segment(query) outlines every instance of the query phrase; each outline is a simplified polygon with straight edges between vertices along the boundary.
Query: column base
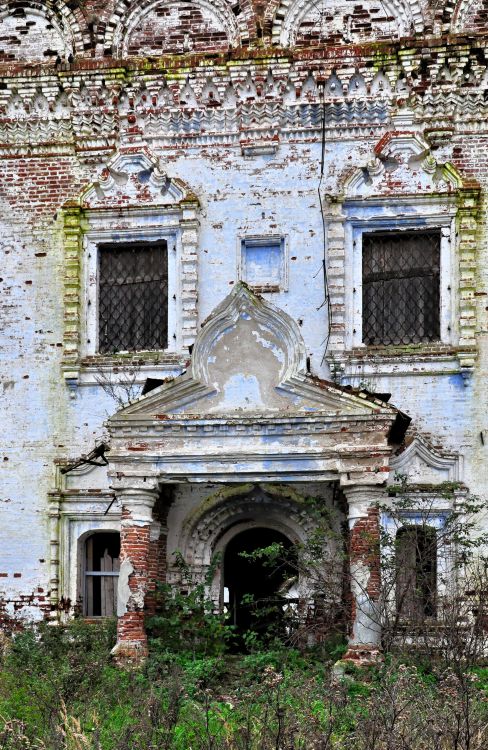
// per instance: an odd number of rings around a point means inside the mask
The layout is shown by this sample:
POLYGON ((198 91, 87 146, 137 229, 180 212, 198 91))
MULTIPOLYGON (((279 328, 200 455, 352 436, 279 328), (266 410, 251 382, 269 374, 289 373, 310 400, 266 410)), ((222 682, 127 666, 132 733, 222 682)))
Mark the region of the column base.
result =
POLYGON ((120 666, 136 668, 143 665, 148 656, 148 650, 147 643, 138 641, 118 641, 110 653, 116 664, 120 666))
POLYGON ((361 644, 349 646, 347 651, 341 659, 334 664, 333 671, 335 676, 340 677, 344 675, 348 667, 353 666, 359 668, 363 668, 375 666, 382 662, 383 658, 382 652, 378 647, 361 644))

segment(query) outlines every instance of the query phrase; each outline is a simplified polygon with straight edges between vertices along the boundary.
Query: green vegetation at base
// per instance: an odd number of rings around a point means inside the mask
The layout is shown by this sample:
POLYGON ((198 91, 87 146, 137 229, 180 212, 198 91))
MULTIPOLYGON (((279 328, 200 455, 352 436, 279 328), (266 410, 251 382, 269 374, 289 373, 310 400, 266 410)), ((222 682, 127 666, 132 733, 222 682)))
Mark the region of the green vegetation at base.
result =
POLYGON ((278 644, 261 651, 256 643, 255 650, 244 655, 228 654, 214 647, 185 649, 182 642, 174 641, 172 651, 165 650, 161 638, 153 641, 148 662, 135 672, 114 667, 109 655, 114 639, 114 623, 87 624, 78 620, 65 627, 27 627, 6 643, 0 666, 0 749, 8 750, 319 750, 479 750, 488 747, 488 669, 482 666, 463 671, 430 661, 408 664, 390 656, 374 670, 352 670, 340 681, 335 680, 331 666, 342 650, 337 642, 304 653, 278 644))

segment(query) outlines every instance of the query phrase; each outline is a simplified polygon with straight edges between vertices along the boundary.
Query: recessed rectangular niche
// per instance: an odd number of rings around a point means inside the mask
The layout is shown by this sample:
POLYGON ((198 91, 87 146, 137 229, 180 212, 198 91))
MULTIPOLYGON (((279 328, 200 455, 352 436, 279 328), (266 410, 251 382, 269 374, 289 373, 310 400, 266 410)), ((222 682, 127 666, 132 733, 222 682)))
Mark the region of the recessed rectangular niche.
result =
POLYGON ((287 272, 285 240, 283 237, 267 237, 247 237, 240 240, 239 275, 240 279, 244 281, 254 290, 260 292, 277 292, 287 289, 287 272))

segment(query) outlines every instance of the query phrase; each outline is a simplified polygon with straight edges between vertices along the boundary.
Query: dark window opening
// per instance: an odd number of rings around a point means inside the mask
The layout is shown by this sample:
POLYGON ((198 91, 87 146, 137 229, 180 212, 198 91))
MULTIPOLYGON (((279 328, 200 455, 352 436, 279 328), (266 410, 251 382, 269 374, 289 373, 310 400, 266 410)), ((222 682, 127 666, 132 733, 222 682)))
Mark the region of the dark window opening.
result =
POLYGON ((84 581, 85 586, 84 607, 84 615, 88 617, 110 617, 116 614, 117 606, 117 587, 119 571, 120 537, 119 533, 94 533, 85 540, 85 558, 84 581))
POLYGON ((412 623, 421 623, 427 618, 434 618, 436 614, 437 566, 437 538, 435 529, 430 527, 410 526, 399 530, 396 537, 396 601, 397 611, 402 618, 412 623))
POLYGON ((138 242, 127 244, 104 244, 99 246, 99 319, 98 323, 99 351, 103 353, 112 353, 120 351, 156 350, 167 348, 168 265, 166 240, 161 240, 156 242, 138 242))
POLYGON ((365 233, 362 237, 362 318, 363 342, 368 345, 399 345, 440 340, 440 230, 424 231, 381 232, 365 233))
POLYGON ((224 605, 229 615, 230 624, 235 626, 237 635, 236 647, 241 650, 243 645, 242 634, 252 631, 262 638, 284 637, 288 634, 291 618, 298 601, 293 595, 298 583, 297 561, 292 542, 280 532, 265 528, 254 528, 239 533, 228 543, 224 557, 224 605), (281 551, 274 559, 266 554, 255 553, 259 550, 268 549, 273 545, 281 545, 281 551))

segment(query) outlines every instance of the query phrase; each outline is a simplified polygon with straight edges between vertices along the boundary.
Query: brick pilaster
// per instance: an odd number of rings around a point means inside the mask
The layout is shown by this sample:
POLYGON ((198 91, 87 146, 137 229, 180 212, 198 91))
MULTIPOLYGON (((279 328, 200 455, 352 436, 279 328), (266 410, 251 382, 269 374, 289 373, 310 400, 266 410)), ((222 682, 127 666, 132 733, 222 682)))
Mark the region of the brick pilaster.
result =
POLYGON ((381 487, 354 486, 345 489, 348 505, 349 537, 349 562, 351 597, 351 623, 348 650, 342 661, 351 661, 360 665, 374 663, 379 657, 381 649, 381 617, 380 606, 381 584, 380 531, 380 506, 383 491, 381 487))
POLYGON ((112 653, 118 661, 138 661, 147 655, 147 638, 144 623, 146 596, 150 588, 151 574, 151 528, 153 524, 152 509, 156 499, 156 492, 152 490, 143 490, 130 488, 116 491, 121 497, 122 507, 120 566, 117 609, 117 643, 112 653))

